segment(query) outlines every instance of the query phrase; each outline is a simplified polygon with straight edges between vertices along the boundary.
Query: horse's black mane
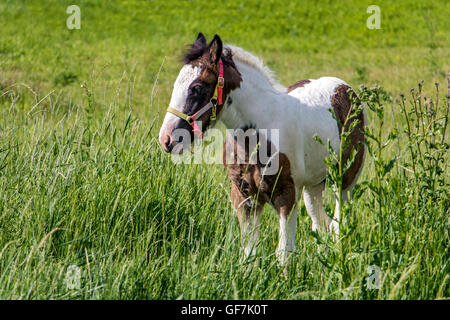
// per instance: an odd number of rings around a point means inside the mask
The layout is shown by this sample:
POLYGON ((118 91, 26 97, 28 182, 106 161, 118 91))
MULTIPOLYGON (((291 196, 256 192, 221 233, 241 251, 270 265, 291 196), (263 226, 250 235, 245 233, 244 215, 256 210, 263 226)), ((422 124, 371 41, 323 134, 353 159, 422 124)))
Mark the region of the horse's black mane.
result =
MULTIPOLYGON (((204 44, 199 41, 196 41, 187 49, 182 59, 182 60, 184 64, 188 64, 198 59, 206 53, 208 52, 209 48, 207 44, 204 44)), ((235 65, 232 58, 232 52, 230 48, 224 48, 221 58, 225 66, 231 66, 235 68, 235 65)))
POLYGON ((185 53, 182 60, 184 64, 188 64, 198 59, 199 58, 208 51, 208 46, 204 44, 203 44, 199 41, 197 41, 193 43, 185 53))

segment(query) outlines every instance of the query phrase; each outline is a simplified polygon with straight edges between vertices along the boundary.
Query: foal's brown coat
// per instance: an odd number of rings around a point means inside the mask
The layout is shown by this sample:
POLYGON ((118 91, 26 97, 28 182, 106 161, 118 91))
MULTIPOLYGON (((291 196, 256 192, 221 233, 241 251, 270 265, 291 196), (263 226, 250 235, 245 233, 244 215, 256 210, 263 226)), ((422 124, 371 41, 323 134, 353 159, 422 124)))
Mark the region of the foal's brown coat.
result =
MULTIPOLYGON (((263 176, 265 166, 258 157, 255 164, 250 163, 250 154, 255 150, 248 150, 248 145, 244 146, 240 146, 235 138, 228 137, 224 147, 223 160, 225 166, 228 171, 228 175, 232 183, 231 192, 231 198, 233 206, 236 209, 239 222, 242 230, 252 215, 257 215, 258 221, 263 208, 266 203, 270 203, 279 214, 287 217, 295 205, 296 196, 295 193, 295 185, 291 176, 290 164, 286 155, 281 153, 276 155, 279 161, 279 168, 277 173, 272 175, 267 174, 263 176), (228 150, 234 150, 233 155, 232 163, 227 164, 226 145, 230 143, 234 145, 228 150), (239 150, 244 149, 245 159, 244 163, 239 163, 237 154, 239 150)), ((273 144, 265 139, 260 139, 260 135, 255 131, 257 135, 257 140, 260 144, 265 143, 269 144, 267 150, 275 152, 273 144)), ((252 128, 245 127, 242 131, 252 130, 256 130, 252 128)))
MULTIPOLYGON (((343 179, 342 186, 344 190, 353 184, 356 180, 362 167, 364 159, 364 138, 365 130, 364 117, 363 113, 352 109, 352 103, 350 99, 350 87, 346 85, 339 85, 331 98, 331 103, 335 114, 340 136, 344 130, 344 132, 348 132, 353 122, 358 121, 349 136, 349 146, 343 151, 343 166, 344 168, 351 157, 352 151, 356 150, 356 154, 354 158, 353 162, 343 175, 343 179)), ((356 98, 356 103, 361 106, 360 98, 356 98)))

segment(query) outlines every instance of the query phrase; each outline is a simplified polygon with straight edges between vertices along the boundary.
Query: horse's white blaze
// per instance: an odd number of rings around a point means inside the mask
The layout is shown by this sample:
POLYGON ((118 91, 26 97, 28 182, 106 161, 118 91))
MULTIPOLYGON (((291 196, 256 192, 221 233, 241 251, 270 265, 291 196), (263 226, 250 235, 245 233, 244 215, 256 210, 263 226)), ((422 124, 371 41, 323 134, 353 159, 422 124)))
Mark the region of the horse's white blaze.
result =
MULTIPOLYGON (((188 64, 183 66, 175 82, 169 106, 183 113, 183 108, 186 102, 188 94, 188 90, 190 85, 200 74, 202 69, 201 66, 193 66, 188 64)), ((167 112, 164 119, 163 123, 160 129, 159 137, 161 141, 162 135, 171 134, 172 129, 180 118, 175 115, 171 113, 167 112)))

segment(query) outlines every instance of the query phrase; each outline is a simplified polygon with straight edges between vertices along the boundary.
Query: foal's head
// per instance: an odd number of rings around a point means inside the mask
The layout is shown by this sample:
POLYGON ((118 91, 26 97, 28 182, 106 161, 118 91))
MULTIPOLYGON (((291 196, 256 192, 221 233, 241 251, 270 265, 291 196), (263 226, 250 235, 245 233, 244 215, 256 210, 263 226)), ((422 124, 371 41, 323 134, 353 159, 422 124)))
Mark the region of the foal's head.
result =
MULTIPOLYGON (((223 50, 223 45, 219 36, 215 35, 212 41, 208 44, 203 34, 199 33, 196 40, 191 46, 184 56, 183 60, 184 64, 175 82, 168 110, 170 110, 166 115, 164 121, 160 130, 159 139, 161 145, 166 152, 170 152, 178 144, 187 139, 192 143, 194 139, 194 130, 199 126, 202 131, 206 130, 210 125, 215 116, 220 112, 229 92, 239 86, 241 79, 232 58, 232 54, 230 50, 223 50), (213 98, 217 88, 222 86, 223 102, 221 106, 213 98), (218 83, 221 65, 223 68, 223 73, 224 83, 218 83), (214 103, 214 108, 202 109, 211 102, 214 103), (195 117, 200 110, 207 110, 197 117, 195 117)), ((177 149, 177 153, 183 151, 177 149)))

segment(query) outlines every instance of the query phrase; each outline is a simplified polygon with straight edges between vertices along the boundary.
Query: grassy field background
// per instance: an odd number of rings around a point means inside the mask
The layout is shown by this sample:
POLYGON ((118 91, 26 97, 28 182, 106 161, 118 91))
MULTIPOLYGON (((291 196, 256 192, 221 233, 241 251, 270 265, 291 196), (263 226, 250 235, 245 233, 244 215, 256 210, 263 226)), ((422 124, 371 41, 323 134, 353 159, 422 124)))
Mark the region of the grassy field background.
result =
POLYGON ((448 151, 439 165, 444 181, 432 174, 426 182, 427 171, 411 173, 410 141, 398 99, 399 91, 409 97, 409 90, 424 79, 423 93, 436 102, 434 83, 440 82, 440 100, 445 110, 446 76, 450 69, 450 1, 377 1, 381 11, 381 30, 371 30, 366 27, 368 1, 233 1, 219 5, 209 1, 75 1, 81 10, 81 30, 68 30, 66 9, 73 1, 25 1, 1 0, 0 5, 1 34, 0 39, 0 299, 176 299, 438 299, 450 297, 448 170, 448 151), (390 144, 367 159, 357 197, 349 210, 347 226, 340 246, 322 235, 312 234, 310 220, 301 202, 296 252, 291 258, 288 279, 283 278, 274 254, 278 238, 277 216, 268 208, 263 215, 261 243, 256 261, 244 261, 240 258, 239 227, 229 199, 229 184, 222 166, 174 165, 158 145, 157 136, 180 64, 181 54, 200 30, 210 39, 216 32, 227 43, 238 45, 260 56, 285 85, 304 79, 327 75, 342 78, 355 87, 381 85, 395 98, 385 103, 383 124, 373 111, 369 113, 371 129, 390 144), (367 268, 372 264, 381 268, 381 289, 367 289, 367 268), (68 289, 67 276, 72 265, 80 269, 80 287, 68 289), (383 176, 379 171, 393 159, 391 166, 383 176))

